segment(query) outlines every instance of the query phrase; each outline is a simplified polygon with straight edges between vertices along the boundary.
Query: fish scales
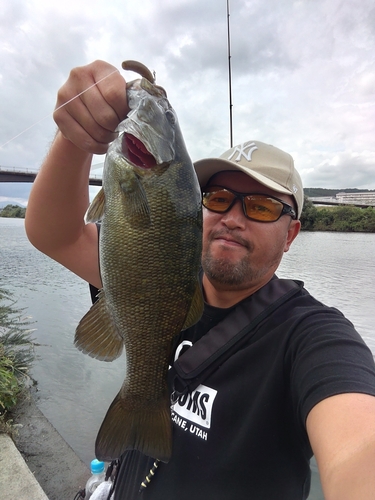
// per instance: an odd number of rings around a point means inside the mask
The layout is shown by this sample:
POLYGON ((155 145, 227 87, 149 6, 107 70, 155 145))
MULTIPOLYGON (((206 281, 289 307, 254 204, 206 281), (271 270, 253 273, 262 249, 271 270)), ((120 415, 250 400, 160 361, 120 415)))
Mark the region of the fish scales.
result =
POLYGON ((143 79, 128 84, 128 99, 132 109, 127 118, 119 126, 119 136, 110 146, 106 157, 103 175, 103 188, 91 205, 87 215, 89 221, 101 220, 99 244, 100 269, 103 286, 99 298, 77 327, 75 343, 78 348, 96 358, 111 361, 120 355, 125 345, 126 366, 124 383, 108 410, 98 434, 96 442, 96 456, 104 461, 119 457, 125 450, 136 449, 147 455, 163 461, 169 461, 172 448, 172 430, 168 389, 166 383, 172 340, 175 335, 198 320, 203 310, 203 301, 198 280, 201 250, 202 215, 200 190, 193 166, 186 150, 176 116, 167 99, 164 90, 143 79))
MULTIPOLYGON (((159 355, 164 361, 164 371, 168 364, 170 344, 170 332, 178 333, 182 326, 195 290, 192 286, 188 262, 190 256, 194 257, 195 249, 192 245, 188 246, 183 235, 189 230, 188 225, 170 225, 170 217, 172 213, 172 205, 169 194, 162 185, 159 190, 154 182, 152 186, 145 186, 153 225, 146 230, 132 228, 126 218, 120 221, 115 217, 110 218, 114 225, 103 223, 100 236, 101 241, 108 239, 100 257, 103 283, 113 284, 106 293, 107 300, 114 305, 114 314, 116 323, 122 331, 153 332, 153 336, 144 337, 141 342, 129 342, 126 346, 128 372, 140 366, 140 358, 148 370, 140 371, 139 376, 131 378, 126 384, 126 388, 132 393, 139 394, 138 384, 140 384, 145 397, 152 396, 157 389, 164 388, 164 380, 150 376, 149 370, 160 365, 153 360, 159 355), (119 224, 123 225, 123 239, 113 237, 118 231, 119 224), (181 266, 181 255, 185 256, 187 266, 181 266), (115 254, 117 265, 108 265, 115 254), (122 270, 117 267, 120 258, 123 262, 122 270), (153 346, 145 350, 144 342, 153 346), (180 290, 187 290, 189 294, 182 295, 180 290), (141 273, 140 268, 147 270, 145 274, 141 273), (158 388, 153 387, 153 383, 158 384, 158 388), (132 245, 126 244, 131 239, 132 245)), ((126 199, 123 199, 123 211, 127 212, 126 199)), ((177 206, 175 211, 183 211, 177 206)), ((122 211, 115 209, 117 214, 122 211)))

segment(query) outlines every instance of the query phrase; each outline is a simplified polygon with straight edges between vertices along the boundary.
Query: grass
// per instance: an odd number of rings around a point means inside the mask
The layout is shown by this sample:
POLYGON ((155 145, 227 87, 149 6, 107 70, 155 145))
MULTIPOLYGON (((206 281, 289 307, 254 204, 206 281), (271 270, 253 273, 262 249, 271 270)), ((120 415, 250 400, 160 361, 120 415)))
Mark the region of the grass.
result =
POLYGON ((4 432, 11 433, 12 427, 8 412, 15 407, 22 393, 32 380, 29 374, 30 369, 35 358, 34 346, 35 346, 32 336, 33 329, 29 329, 31 324, 28 318, 23 317, 24 310, 16 308, 12 294, 0 287, 0 432, 4 432))

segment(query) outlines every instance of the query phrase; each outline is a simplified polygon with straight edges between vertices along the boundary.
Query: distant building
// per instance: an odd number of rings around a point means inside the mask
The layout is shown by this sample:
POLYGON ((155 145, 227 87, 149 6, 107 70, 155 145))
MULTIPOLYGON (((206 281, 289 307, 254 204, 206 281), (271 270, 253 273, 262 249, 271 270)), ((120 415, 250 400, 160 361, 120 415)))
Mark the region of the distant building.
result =
POLYGON ((340 192, 335 195, 335 197, 332 196, 328 197, 309 197, 308 199, 313 203, 317 205, 332 205, 336 206, 341 205, 353 205, 363 207, 371 206, 375 207, 375 191, 371 192, 358 192, 352 193, 340 192))
POLYGON ((346 204, 369 205, 375 206, 375 192, 360 192, 352 193, 340 192, 335 195, 338 203, 346 204))

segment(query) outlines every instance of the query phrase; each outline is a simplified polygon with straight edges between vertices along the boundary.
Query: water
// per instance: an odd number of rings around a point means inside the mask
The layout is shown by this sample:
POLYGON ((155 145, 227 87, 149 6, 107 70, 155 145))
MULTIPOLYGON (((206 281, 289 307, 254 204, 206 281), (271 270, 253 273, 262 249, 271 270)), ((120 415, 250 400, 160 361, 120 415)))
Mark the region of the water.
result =
POLYGON ((124 377, 125 358, 121 357, 112 363, 103 363, 84 355, 74 347, 73 342, 75 329, 82 316, 89 308, 91 303, 87 284, 60 265, 37 251, 28 241, 25 235, 23 220, 0 218, 0 286, 12 292, 17 300, 17 307, 26 308, 25 313, 35 321, 34 337, 41 346, 36 349, 38 357, 31 374, 38 383, 38 406, 63 437, 88 466, 94 457, 94 445, 96 434, 108 407, 117 393, 124 377))
POLYGON ((294 242, 289 252, 285 254, 278 272, 279 277, 285 277, 303 280, 308 291, 318 299, 327 305, 337 307, 351 320, 375 356, 375 332, 373 327, 375 318, 375 234, 352 233, 314 232, 301 232, 294 242))
MULTIPOLYGON (((82 354, 73 345, 75 327, 83 315, 90 308, 90 298, 87 284, 58 264, 34 249, 26 238, 23 227, 23 220, 0 218, 0 286, 14 293, 18 306, 28 309, 24 312, 35 320, 35 339, 41 346, 37 348, 38 359, 34 365, 32 376, 38 381, 39 407, 64 438, 88 466, 94 455, 94 444, 97 432, 106 411, 123 381, 125 360, 124 356, 111 363, 102 363, 82 354)), ((350 319, 375 355, 375 333, 373 327, 375 320, 375 251, 375 234, 314 232, 300 234, 290 250, 285 256, 278 272, 278 276, 304 280, 307 290, 327 305, 338 307, 350 319)), ((316 467, 313 463, 313 488, 310 500, 323 500, 317 477, 316 467)))

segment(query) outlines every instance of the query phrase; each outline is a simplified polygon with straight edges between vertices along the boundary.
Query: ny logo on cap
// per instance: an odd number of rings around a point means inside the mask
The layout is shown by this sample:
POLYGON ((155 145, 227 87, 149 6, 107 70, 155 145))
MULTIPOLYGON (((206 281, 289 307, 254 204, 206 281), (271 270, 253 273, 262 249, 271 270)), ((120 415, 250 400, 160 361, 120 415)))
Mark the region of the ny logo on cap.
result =
POLYGON ((253 141, 252 143, 245 143, 235 147, 232 153, 228 158, 230 161, 237 152, 238 154, 236 158, 234 158, 234 161, 240 161, 242 156, 248 161, 251 161, 252 154, 255 150, 259 149, 258 148, 253 141), (250 148, 247 152, 245 151, 249 148, 250 148))

